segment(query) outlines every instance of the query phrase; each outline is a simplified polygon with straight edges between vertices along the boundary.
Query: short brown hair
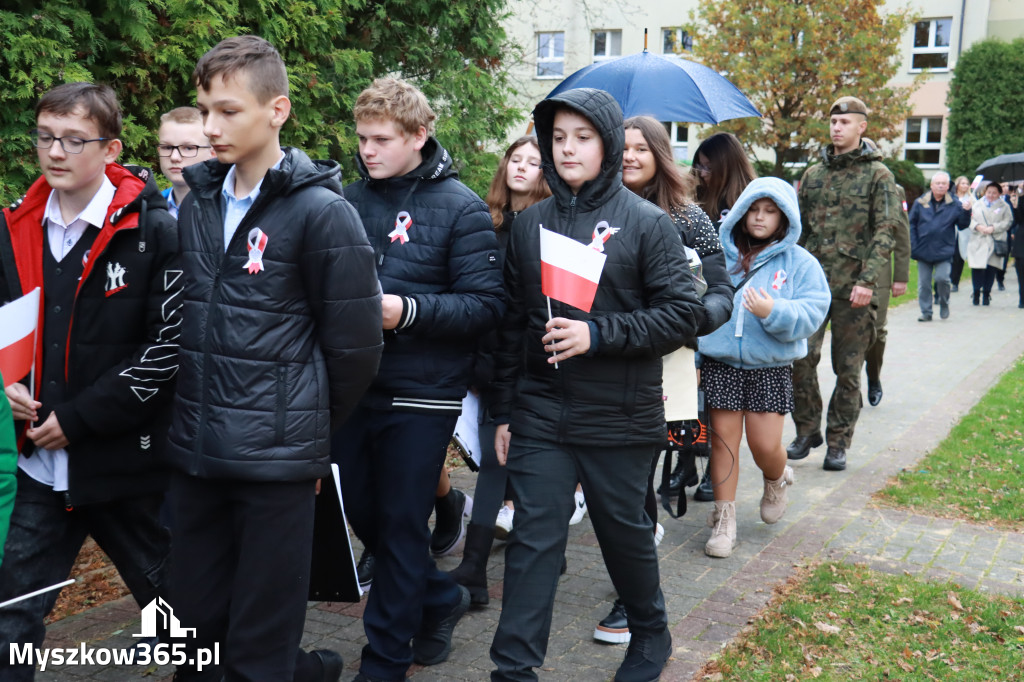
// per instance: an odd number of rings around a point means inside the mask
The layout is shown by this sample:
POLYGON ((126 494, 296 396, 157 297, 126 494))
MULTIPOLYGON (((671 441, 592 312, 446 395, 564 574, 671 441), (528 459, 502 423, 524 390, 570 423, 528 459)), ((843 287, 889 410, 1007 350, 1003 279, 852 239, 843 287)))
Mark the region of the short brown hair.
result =
POLYGON ((287 71, 283 61, 274 46, 264 39, 253 35, 242 35, 223 40, 201 57, 192 74, 193 80, 197 86, 208 90, 213 78, 219 75, 224 79, 243 71, 248 77, 246 85, 261 104, 279 96, 288 96, 289 90, 287 71))
POLYGON ((78 106, 84 109, 85 117, 94 121, 97 125, 100 136, 109 139, 115 139, 120 136, 122 129, 122 116, 120 107, 114 90, 110 86, 81 82, 61 84, 48 91, 37 103, 35 114, 37 119, 43 113, 49 113, 59 116, 71 115, 78 106))
POLYGON ((182 106, 171 110, 163 114, 160 118, 160 123, 168 123, 168 122, 181 124, 202 123, 202 115, 199 109, 191 106, 182 106))
POLYGON ((391 120, 408 135, 415 135, 420 127, 424 127, 428 135, 433 135, 436 116, 422 92, 412 84, 398 78, 387 77, 375 79, 371 85, 360 93, 353 109, 355 121, 391 120))

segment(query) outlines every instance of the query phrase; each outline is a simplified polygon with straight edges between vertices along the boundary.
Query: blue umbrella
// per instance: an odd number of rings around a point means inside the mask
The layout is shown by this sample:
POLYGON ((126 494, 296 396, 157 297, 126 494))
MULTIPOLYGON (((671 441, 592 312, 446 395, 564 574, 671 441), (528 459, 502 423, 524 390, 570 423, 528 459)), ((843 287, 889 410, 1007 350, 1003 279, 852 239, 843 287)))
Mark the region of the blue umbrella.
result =
POLYGON ((588 87, 607 91, 618 101, 625 117, 648 114, 661 121, 669 121, 716 124, 725 120, 747 117, 760 117, 760 113, 740 90, 725 78, 709 67, 680 58, 668 58, 649 53, 646 49, 640 53, 599 62, 583 68, 570 75, 548 94, 548 98, 569 89, 588 87))

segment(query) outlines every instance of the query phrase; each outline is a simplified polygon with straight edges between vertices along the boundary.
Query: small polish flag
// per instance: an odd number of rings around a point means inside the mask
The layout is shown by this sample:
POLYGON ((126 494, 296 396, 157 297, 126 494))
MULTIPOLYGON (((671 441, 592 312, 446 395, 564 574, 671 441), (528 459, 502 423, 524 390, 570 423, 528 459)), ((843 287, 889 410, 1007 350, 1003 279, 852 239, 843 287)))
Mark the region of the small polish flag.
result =
POLYGON ((541 284, 543 294, 549 297, 585 311, 590 312, 607 255, 575 240, 544 228, 540 225, 541 284))
POLYGON ((39 315, 40 297, 40 289, 37 287, 31 292, 0 308, 0 371, 5 386, 21 380, 29 374, 33 365, 35 346, 35 334, 39 315))

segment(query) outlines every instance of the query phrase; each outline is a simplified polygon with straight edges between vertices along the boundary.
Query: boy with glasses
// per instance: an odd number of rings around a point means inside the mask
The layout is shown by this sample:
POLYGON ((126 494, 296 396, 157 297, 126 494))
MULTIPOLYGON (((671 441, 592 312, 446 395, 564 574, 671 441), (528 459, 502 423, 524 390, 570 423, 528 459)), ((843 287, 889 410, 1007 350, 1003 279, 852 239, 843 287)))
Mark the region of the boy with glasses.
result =
MULTIPOLYGON (((43 299, 35 355, 34 386, 27 377, 3 377, 19 438, 17 490, 0 576, 0 602, 65 580, 87 535, 91 535, 112 560, 141 607, 161 594, 170 536, 157 517, 167 477, 157 461, 166 435, 166 420, 176 372, 181 303, 176 231, 149 170, 119 166, 121 111, 112 88, 86 83, 69 83, 53 88, 38 101, 33 137, 42 173, 20 202, 4 210, 0 224, 0 305, 40 287, 43 299)), ((41 646, 45 634, 44 619, 59 595, 53 591, 0 610, 0 681, 33 680, 33 665, 11 665, 11 644, 41 646)))
POLYGON ((190 189, 182 174, 184 168, 216 157, 203 130, 201 111, 194 107, 178 107, 162 115, 157 147, 160 169, 172 186, 163 192, 168 204, 168 210, 173 217, 177 218, 179 207, 190 189))

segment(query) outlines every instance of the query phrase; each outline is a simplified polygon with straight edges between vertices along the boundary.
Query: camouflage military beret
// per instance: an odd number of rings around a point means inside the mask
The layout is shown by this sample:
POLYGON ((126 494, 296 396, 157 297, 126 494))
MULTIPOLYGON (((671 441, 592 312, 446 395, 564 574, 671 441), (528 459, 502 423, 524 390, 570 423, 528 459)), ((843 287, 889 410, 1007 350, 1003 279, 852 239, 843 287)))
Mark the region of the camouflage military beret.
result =
POLYGON ((840 114, 855 113, 864 115, 867 118, 869 111, 863 101, 855 97, 849 96, 844 96, 835 101, 831 107, 829 113, 830 116, 840 114))

